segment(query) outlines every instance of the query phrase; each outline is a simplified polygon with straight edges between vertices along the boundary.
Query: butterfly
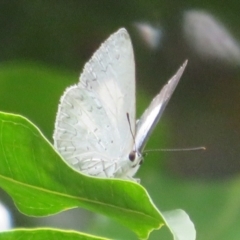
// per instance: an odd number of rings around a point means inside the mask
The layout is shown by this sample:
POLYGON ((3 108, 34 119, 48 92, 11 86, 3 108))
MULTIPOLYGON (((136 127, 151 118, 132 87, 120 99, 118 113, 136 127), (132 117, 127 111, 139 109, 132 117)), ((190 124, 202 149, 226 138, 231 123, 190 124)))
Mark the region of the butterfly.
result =
POLYGON ((94 54, 90 60, 84 66, 83 72, 80 76, 80 80, 77 84, 66 89, 60 101, 57 114, 53 138, 55 148, 70 166, 84 174, 99 177, 128 179, 137 181, 133 177, 142 163, 142 152, 151 133, 161 116, 187 65, 187 60, 152 101, 139 120, 136 121, 135 114, 135 65, 133 49, 130 37, 126 29, 121 28, 107 39, 94 54))

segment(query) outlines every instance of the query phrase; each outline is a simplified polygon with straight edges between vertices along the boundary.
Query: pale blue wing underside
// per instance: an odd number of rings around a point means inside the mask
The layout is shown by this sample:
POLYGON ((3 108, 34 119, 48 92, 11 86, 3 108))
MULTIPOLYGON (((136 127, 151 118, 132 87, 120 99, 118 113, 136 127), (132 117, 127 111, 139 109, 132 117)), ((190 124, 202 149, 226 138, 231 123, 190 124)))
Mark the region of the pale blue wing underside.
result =
POLYGON ((125 29, 121 29, 108 38, 95 53, 85 66, 83 72, 80 77, 80 83, 67 89, 61 99, 55 124, 54 139, 54 144, 59 153, 63 156, 64 160, 76 169, 87 174, 91 175, 107 177, 113 177, 115 173, 121 166, 121 160, 127 156, 132 149, 134 145, 126 115, 128 112, 134 134, 135 132, 135 70, 134 57, 132 45, 129 35, 125 29))
POLYGON ((137 121, 136 134, 135 142, 137 151, 142 152, 143 148, 144 148, 147 141, 152 132, 159 120, 162 115, 163 112, 176 87, 182 75, 187 64, 187 60, 184 63, 177 72, 168 82, 161 90, 159 94, 154 98, 149 106, 142 115, 140 119, 137 121))

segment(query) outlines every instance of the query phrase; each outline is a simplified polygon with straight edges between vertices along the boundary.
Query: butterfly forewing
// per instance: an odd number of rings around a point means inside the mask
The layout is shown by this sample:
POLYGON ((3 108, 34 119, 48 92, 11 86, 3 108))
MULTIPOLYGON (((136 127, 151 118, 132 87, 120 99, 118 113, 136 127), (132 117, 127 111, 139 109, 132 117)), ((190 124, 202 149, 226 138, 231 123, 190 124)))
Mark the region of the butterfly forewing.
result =
MULTIPOLYGON (((66 161, 77 169, 90 175, 109 176, 113 176, 118 167, 118 160, 127 155, 133 148, 133 139, 129 130, 129 125, 127 120, 126 113, 129 113, 131 123, 135 123, 135 71, 133 50, 129 35, 125 29, 120 29, 105 41, 85 66, 83 72, 80 77, 80 83, 67 89, 61 99, 59 107, 55 126, 54 139, 55 146, 66 161)), ((135 124, 132 125, 133 132, 135 132, 135 124)))
POLYGON ((168 82, 161 90, 158 95, 154 98, 149 106, 142 115, 140 119, 137 121, 136 138, 135 137, 136 149, 141 153, 151 133, 162 115, 163 112, 180 79, 182 75, 187 64, 187 60, 184 63, 177 72, 168 82))
MULTIPOLYGON (((83 86, 88 90, 94 92, 96 98, 102 105, 110 121, 114 131, 116 132, 116 142, 115 146, 119 154, 119 143, 123 144, 122 140, 128 144, 131 142, 131 148, 133 141, 128 141, 132 138, 129 131, 129 127, 126 114, 129 113, 132 124, 133 131, 135 132, 135 71, 134 56, 131 42, 128 34, 125 29, 120 29, 117 33, 113 34, 101 47, 94 55, 92 59, 87 63, 81 76, 79 86, 83 86)), ((102 136, 107 138, 109 136, 102 136)), ((126 148, 129 149, 130 145, 126 148)))

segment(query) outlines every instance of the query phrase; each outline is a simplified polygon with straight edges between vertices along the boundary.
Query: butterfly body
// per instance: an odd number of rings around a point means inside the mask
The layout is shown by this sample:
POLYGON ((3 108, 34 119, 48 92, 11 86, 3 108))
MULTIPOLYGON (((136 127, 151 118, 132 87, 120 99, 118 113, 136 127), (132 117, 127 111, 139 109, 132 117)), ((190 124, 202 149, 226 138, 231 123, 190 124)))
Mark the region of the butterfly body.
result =
MULTIPOLYGON (((133 50, 130 38, 125 29, 120 29, 105 41, 85 66, 82 74, 81 74, 79 83, 69 88, 67 88, 61 99, 56 119, 54 135, 53 135, 55 147, 67 163, 77 170, 88 175, 100 177, 123 178, 132 179, 139 167, 142 160, 141 153, 152 129, 161 114, 160 112, 165 106, 173 91, 171 86, 172 92, 168 90, 170 96, 166 96, 165 90, 161 100, 153 100, 149 107, 140 119, 136 125, 135 116, 135 66, 133 50), (129 116, 129 122, 127 118, 127 113, 129 116)), ((174 88, 180 78, 185 66, 180 69, 174 84, 174 88)), ((161 94, 161 91, 155 99, 161 94)))

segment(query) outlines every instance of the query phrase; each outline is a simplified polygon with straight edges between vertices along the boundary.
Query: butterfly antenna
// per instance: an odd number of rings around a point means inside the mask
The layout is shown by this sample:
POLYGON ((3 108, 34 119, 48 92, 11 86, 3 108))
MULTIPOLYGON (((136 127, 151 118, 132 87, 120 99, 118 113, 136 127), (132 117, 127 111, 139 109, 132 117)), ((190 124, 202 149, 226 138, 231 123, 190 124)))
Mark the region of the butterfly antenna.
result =
POLYGON ((151 152, 161 152, 159 151, 164 152, 174 152, 189 151, 197 151, 206 150, 206 148, 202 146, 200 147, 187 148, 173 149, 159 149, 145 150, 144 153, 151 152))
POLYGON ((127 114, 127 118, 129 125, 130 131, 134 142, 135 150, 136 152, 137 149, 136 148, 135 137, 133 133, 130 120, 129 114, 127 111, 126 116, 127 114))

